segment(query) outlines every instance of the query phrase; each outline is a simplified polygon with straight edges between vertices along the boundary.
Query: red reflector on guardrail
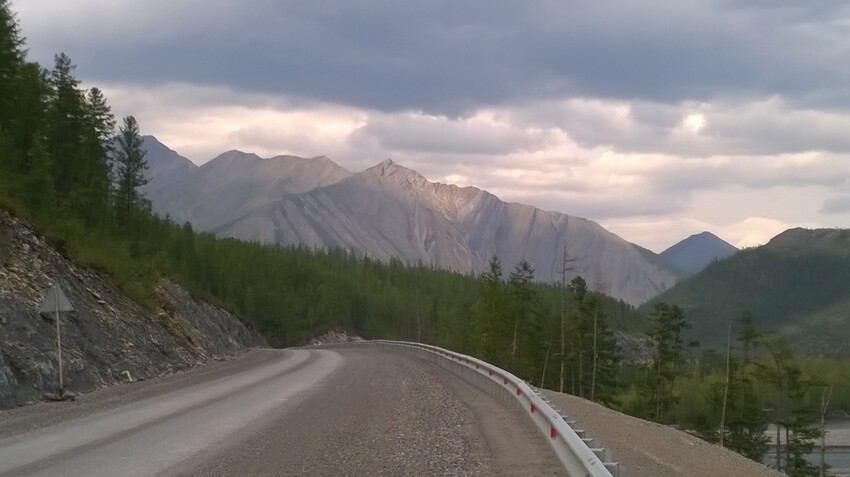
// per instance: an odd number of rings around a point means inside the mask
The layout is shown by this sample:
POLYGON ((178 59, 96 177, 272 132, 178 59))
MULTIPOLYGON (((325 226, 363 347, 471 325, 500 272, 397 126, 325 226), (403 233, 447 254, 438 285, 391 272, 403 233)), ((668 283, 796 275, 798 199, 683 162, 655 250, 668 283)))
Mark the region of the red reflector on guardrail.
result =
POLYGON ((517 386, 516 391, 517 396, 521 395, 520 394, 520 388, 518 387, 517 386))
POLYGON ((530 405, 530 412, 533 413, 536 411, 536 408, 532 402, 530 405))
POLYGON ((557 432, 555 428, 551 426, 550 427, 550 438, 554 439, 555 438, 557 437, 557 432))
POLYGON ((506 385, 508 384, 508 380, 505 376, 504 380, 504 384, 506 385))

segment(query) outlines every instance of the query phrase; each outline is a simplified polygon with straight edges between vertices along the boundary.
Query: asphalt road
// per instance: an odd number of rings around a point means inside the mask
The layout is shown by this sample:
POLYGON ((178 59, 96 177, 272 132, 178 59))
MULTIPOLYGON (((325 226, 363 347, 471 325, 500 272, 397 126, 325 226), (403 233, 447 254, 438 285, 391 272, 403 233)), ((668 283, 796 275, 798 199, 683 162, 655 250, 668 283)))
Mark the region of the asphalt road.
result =
POLYGON ((518 412, 509 410, 437 366, 402 354, 361 347, 332 349, 255 350, 238 359, 152 381, 117 387, 83 396, 76 402, 44 404, 0 413, 0 476, 25 476, 330 475, 563 475, 547 443, 518 412))

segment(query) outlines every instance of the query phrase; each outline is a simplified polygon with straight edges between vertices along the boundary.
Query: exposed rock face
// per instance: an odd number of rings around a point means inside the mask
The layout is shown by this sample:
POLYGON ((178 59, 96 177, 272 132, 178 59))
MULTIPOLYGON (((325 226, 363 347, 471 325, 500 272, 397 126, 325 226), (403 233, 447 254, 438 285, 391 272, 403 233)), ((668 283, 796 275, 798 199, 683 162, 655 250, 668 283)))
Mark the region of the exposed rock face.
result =
POLYGON ((266 346, 259 335, 228 312, 194 300, 176 284, 164 279, 156 289, 156 311, 151 312, 137 305, 93 271, 76 266, 63 257, 21 221, 0 211, 0 409, 40 400, 43 393, 55 393, 57 389, 56 340, 54 319, 41 317, 37 311, 47 288, 58 281, 77 310, 61 317, 63 364, 66 391, 85 392, 129 379, 125 371, 135 380, 171 373, 212 359, 238 354, 247 347, 266 346))
POLYGON ((218 234, 262 242, 345 248, 386 260, 396 257, 411 263, 420 262, 463 272, 484 271, 490 258, 495 254, 500 258, 506 273, 524 258, 535 267, 537 280, 557 281, 565 247, 573 270, 567 276, 583 275, 591 286, 599 285, 605 292, 637 305, 671 287, 677 280, 672 273, 649 262, 636 247, 591 221, 515 203, 507 203, 481 189, 429 182, 421 175, 389 160, 331 185, 300 194, 291 194, 213 230, 218 234))
POLYGON ((267 159, 238 151, 229 151, 198 168, 180 180, 163 187, 158 186, 159 179, 151 175, 151 171, 162 170, 165 166, 149 170, 150 184, 149 197, 153 202, 154 210, 161 215, 169 214, 178 223, 188 221, 198 230, 212 230, 278 200, 285 194, 297 194, 322 186, 332 184, 349 176, 350 172, 323 156, 308 159, 291 156, 279 156, 267 159))

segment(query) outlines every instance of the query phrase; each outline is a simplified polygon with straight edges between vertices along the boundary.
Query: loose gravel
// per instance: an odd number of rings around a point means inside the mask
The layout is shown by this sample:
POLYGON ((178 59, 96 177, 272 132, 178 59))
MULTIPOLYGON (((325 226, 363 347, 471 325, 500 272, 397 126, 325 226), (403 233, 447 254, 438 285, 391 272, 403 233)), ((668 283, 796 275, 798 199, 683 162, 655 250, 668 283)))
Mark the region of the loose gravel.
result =
POLYGON ((581 398, 556 392, 546 391, 551 400, 593 437, 599 445, 610 449, 614 460, 625 466, 627 477, 663 477, 667 476, 714 477, 775 477, 784 475, 761 464, 748 459, 734 452, 670 427, 629 416, 581 398))
POLYGON ((235 475, 380 476, 488 476, 511 475, 561 475, 556 458, 544 440, 519 413, 507 410, 496 401, 478 392, 440 368, 424 361, 401 354, 371 349, 335 349, 345 357, 346 365, 323 382, 298 405, 267 418, 256 427, 241 431, 215 448, 201 454, 165 475, 194 475, 217 476, 235 475))

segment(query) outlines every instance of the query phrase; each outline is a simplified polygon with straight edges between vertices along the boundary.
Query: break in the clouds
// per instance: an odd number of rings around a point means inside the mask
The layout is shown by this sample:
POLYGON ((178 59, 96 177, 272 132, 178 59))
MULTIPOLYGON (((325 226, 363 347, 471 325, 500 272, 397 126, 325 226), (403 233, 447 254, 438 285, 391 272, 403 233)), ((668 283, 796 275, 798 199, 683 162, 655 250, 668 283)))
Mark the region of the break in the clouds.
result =
POLYGON ((77 73, 88 85, 101 85, 118 115, 135 114, 143 129, 199 163, 233 147, 261 154, 326 155, 356 171, 389 156, 435 180, 480 186, 508 199, 594 219, 629 239, 656 250, 706 228, 741 246, 762 243, 786 226, 850 226, 850 133, 850 7, 843 1, 801 2, 790 0, 705 0, 565 3, 553 0, 511 1, 501 0, 408 2, 388 1, 198 1, 13 0, 33 59, 49 66, 54 52, 66 51, 79 66, 77 73))

